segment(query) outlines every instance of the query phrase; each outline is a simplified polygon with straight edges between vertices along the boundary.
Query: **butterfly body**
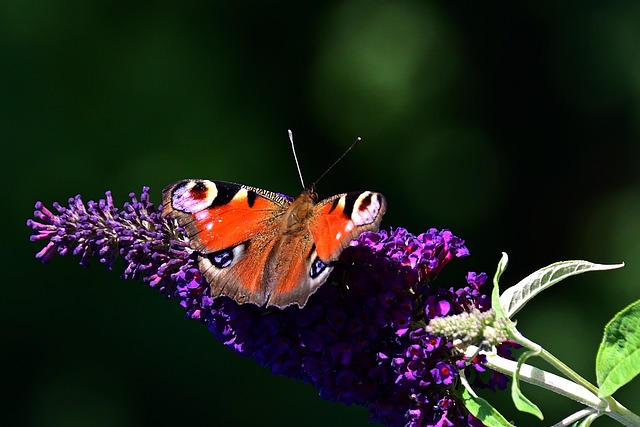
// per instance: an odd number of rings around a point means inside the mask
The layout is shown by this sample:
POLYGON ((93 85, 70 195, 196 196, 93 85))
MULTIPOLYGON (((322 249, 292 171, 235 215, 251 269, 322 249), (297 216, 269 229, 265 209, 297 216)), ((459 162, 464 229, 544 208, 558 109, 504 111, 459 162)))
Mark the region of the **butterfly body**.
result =
POLYGON ((198 254, 199 269, 211 287, 212 296, 226 295, 241 303, 251 303, 263 306, 285 307, 292 304, 303 307, 310 296, 324 283, 344 248, 364 231, 376 231, 386 210, 386 202, 382 194, 367 191, 341 194, 319 201, 314 189, 305 190, 293 201, 277 193, 230 182, 189 179, 170 184, 163 192, 163 215, 175 219, 184 229, 192 247, 198 254))

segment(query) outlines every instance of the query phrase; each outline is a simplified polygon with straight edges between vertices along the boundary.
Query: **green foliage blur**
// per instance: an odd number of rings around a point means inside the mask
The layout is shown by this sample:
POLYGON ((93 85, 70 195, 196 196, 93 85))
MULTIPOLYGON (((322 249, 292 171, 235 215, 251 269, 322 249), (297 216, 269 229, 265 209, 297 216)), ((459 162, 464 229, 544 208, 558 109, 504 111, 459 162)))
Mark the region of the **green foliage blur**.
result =
MULTIPOLYGON (((149 184, 159 204, 161 189, 178 179, 195 177, 234 181, 294 195, 301 191, 285 130, 292 128, 306 182, 313 181, 359 135, 364 139, 318 186, 321 196, 366 188, 384 193, 390 205, 382 227, 405 227, 417 234, 431 227, 449 228, 466 240, 473 256, 450 265, 440 285, 462 284, 466 270, 493 272, 503 250, 509 254, 510 265, 501 282, 505 287, 544 265, 567 258, 603 263, 626 262, 624 270, 575 277, 548 291, 517 316, 519 330, 595 382, 595 356, 606 321, 640 295, 640 3, 631 0, 586 2, 577 7, 559 2, 500 2, 390 1, 262 2, 50 0, 0 1, 0 132, 4 181, 2 218, 7 234, 3 243, 2 380, 5 395, 0 423, 9 426, 107 426, 366 425, 366 410, 323 401, 311 386, 269 374, 268 370, 225 349, 200 323, 184 320, 181 308, 140 283, 119 281, 121 263, 111 273, 98 263, 84 270, 73 257, 57 257, 45 267, 33 259, 42 245, 30 243, 26 222, 37 199, 49 205, 80 193, 86 202, 112 190, 117 204, 149 184)), ((525 393, 541 407, 550 425, 577 408, 571 401, 524 386, 525 393)), ((535 425, 532 417, 514 412, 505 394, 484 396, 519 425, 535 425)), ((638 412, 638 381, 620 390, 619 401, 638 412)))

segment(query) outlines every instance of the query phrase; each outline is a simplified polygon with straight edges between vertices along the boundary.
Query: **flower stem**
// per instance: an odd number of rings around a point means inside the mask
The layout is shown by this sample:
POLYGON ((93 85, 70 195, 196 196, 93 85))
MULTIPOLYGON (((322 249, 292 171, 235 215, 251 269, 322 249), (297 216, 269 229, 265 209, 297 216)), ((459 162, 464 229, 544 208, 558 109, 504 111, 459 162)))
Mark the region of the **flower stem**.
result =
MULTIPOLYGON (((576 401, 595 410, 599 413, 610 417, 628 427, 640 427, 640 417, 626 408, 611 397, 603 398, 598 397, 596 388, 585 380, 591 387, 586 387, 578 383, 524 363, 520 370, 520 379, 531 384, 550 390, 576 401)), ((486 366, 492 369, 507 375, 513 376, 517 368, 517 362, 503 358, 493 353, 482 352, 486 357, 486 366)), ((468 352, 476 350, 471 345, 468 352)), ((560 362, 561 367, 565 365, 560 362)), ((564 373, 566 369, 561 369, 564 373)))
POLYGON ((538 344, 528 339, 516 331, 515 335, 513 339, 525 347, 537 353, 537 355, 549 363, 569 378, 584 387, 597 396, 598 394, 598 388, 569 367, 556 357, 538 344))

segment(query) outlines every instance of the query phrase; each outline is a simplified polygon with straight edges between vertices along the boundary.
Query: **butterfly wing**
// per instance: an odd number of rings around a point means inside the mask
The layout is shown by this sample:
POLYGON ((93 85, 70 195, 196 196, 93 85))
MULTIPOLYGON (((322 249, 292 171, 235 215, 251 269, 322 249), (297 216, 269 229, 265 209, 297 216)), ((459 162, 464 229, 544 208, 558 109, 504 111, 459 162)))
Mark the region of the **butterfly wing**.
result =
POLYGON ((354 239, 366 231, 377 231, 387 206, 385 197, 380 193, 365 191, 363 192, 353 192, 337 195, 321 201, 315 206, 313 220, 310 225, 310 230, 314 240, 318 257, 327 264, 338 259, 343 249, 354 239))
POLYGON ((199 268, 211 287, 212 296, 227 295, 239 302, 250 302, 260 305, 266 304, 270 291, 265 287, 264 266, 268 264, 277 240, 278 222, 286 211, 291 202, 278 194, 264 190, 239 184, 217 181, 189 179, 177 182, 167 187, 163 192, 163 216, 174 217, 185 230, 192 248, 199 253, 199 268))
POLYGON ((332 262, 338 259, 343 250, 351 241, 366 231, 377 231, 386 209, 386 200, 382 194, 367 191, 341 194, 324 200, 313 206, 312 201, 305 201, 305 192, 295 200, 289 208, 289 212, 299 206, 313 208, 312 212, 304 222, 305 231, 289 241, 283 240, 283 246, 286 250, 279 251, 278 260, 285 260, 285 266, 274 278, 269 304, 281 307, 294 303, 302 307, 308 299, 327 279, 333 268, 332 262), (288 258, 294 253, 295 258, 288 258))

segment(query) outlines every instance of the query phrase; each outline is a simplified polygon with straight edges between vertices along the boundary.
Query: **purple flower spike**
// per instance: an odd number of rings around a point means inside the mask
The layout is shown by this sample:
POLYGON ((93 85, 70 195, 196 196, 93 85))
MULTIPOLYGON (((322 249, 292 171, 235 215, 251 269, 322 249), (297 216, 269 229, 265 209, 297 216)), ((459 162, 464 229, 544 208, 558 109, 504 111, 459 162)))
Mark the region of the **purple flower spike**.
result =
POLYGON ((481 422, 469 414, 457 398, 458 374, 462 370, 478 384, 493 388, 504 387, 507 378, 495 373, 483 380, 483 358, 466 361, 448 339, 427 332, 425 328, 431 319, 490 308, 490 299, 478 290, 486 279, 486 273, 468 273, 463 287, 435 286, 435 278, 451 260, 470 255, 463 241, 448 230, 431 229, 416 236, 402 228, 363 234, 344 250, 328 280, 309 300, 305 307, 267 308, 238 303, 226 297, 212 298, 209 287, 197 267, 197 254, 191 249, 182 229, 173 221, 165 219, 149 200, 149 190, 145 187, 139 197, 133 194, 122 209, 115 207, 110 192, 101 201, 84 203, 80 196, 70 199, 67 208, 54 203, 55 214, 38 201, 33 217, 26 224, 33 229, 32 241, 43 241, 44 247, 35 256, 46 264, 55 254, 79 256, 81 265, 87 265, 93 256, 110 269, 119 255, 126 263, 123 279, 139 279, 180 303, 188 318, 200 321, 227 347, 268 367, 276 374, 297 378, 316 387, 323 398, 368 407, 373 420, 388 426, 481 426, 481 422))
POLYGON ((90 201, 85 205, 79 195, 68 200, 68 207, 64 207, 57 203, 53 204, 57 214, 50 211, 40 202, 36 202, 34 216, 38 220, 30 219, 26 223, 35 233, 30 237, 31 241, 48 240, 46 245, 35 257, 45 263, 49 262, 55 254, 64 255, 72 254, 80 257, 80 265, 89 266, 91 255, 111 269, 115 260, 119 255, 123 256, 127 264, 123 275, 124 279, 141 278, 153 287, 168 281, 173 273, 193 267, 194 260, 189 258, 192 253, 188 242, 177 229, 162 218, 159 212, 149 200, 149 187, 144 187, 138 201, 134 194, 130 194, 131 201, 124 204, 124 209, 120 210, 115 206, 110 192, 105 192, 106 198, 98 201, 90 201))

